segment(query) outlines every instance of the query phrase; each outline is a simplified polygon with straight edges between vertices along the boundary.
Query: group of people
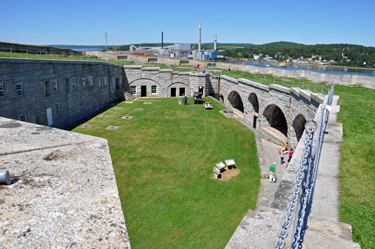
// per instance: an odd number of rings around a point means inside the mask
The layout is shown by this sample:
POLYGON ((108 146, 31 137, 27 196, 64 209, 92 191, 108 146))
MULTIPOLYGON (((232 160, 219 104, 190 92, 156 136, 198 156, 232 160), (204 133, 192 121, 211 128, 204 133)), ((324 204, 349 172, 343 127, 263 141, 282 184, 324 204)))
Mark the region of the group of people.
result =
MULTIPOLYGON (((289 145, 287 142, 285 148, 282 147, 282 145, 279 145, 278 150, 279 148, 279 153, 281 161, 280 165, 286 163, 285 168, 287 168, 291 160, 294 153, 293 149, 292 148, 289 152, 289 145), (289 154, 289 158, 288 158, 287 162, 284 161, 285 155, 288 154, 289 154)), ((274 162, 272 166, 271 164, 270 170, 270 174, 269 179, 270 179, 270 183, 275 182, 276 182, 276 162, 274 162)))
POLYGON ((187 105, 187 102, 188 98, 184 93, 182 97, 180 95, 178 99, 179 101, 179 105, 181 105, 182 104, 182 100, 184 105, 187 105))

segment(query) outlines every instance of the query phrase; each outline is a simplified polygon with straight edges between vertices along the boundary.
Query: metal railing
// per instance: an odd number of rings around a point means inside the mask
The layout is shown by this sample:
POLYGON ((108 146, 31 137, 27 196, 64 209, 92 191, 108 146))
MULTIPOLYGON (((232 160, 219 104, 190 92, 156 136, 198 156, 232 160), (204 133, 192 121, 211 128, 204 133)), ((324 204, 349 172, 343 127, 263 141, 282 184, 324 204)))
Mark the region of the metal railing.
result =
POLYGON ((321 154, 326 129, 333 100, 334 86, 332 86, 328 94, 326 105, 321 110, 321 119, 319 125, 314 121, 310 121, 305 124, 306 136, 304 144, 303 152, 294 184, 294 187, 287 206, 287 210, 284 215, 284 219, 281 224, 281 228, 277 235, 278 239, 275 241, 274 246, 277 249, 281 249, 285 247, 285 240, 289 234, 288 230, 291 226, 291 220, 295 216, 295 220, 291 248, 302 248, 304 237, 307 227, 308 218, 311 212, 313 201, 314 192, 321 154), (317 129, 317 137, 314 148, 313 145, 313 137, 317 129))

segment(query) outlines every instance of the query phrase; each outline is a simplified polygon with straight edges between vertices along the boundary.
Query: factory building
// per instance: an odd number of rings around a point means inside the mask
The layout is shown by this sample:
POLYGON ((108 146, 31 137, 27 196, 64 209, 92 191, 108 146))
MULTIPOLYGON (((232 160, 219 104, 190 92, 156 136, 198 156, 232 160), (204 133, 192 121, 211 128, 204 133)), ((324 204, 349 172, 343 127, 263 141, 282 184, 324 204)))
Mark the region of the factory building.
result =
MULTIPOLYGON (((198 51, 191 49, 191 44, 187 43, 179 43, 169 46, 163 46, 163 31, 162 34, 162 47, 147 47, 130 45, 130 51, 117 51, 116 53, 126 54, 141 55, 149 56, 166 57, 181 59, 209 60, 217 58, 217 54, 216 45, 217 37, 215 34, 214 45, 214 49, 206 50, 201 50, 201 24, 199 24, 199 40, 198 51)), ((114 51, 110 53, 115 53, 114 51)))

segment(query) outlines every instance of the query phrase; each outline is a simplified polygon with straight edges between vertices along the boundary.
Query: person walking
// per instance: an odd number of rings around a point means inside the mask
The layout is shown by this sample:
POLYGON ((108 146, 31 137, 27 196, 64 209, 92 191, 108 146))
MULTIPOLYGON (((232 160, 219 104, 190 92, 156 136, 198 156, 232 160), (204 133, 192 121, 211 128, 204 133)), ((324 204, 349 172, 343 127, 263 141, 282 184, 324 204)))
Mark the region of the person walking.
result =
POLYGON ((287 141, 285 148, 286 151, 288 151, 289 145, 287 141))
POLYGON ((199 72, 200 65, 198 62, 197 67, 197 68, 199 72))
POLYGON ((184 99, 184 105, 187 105, 187 102, 188 98, 185 94, 184 99))
POLYGON ((229 73, 231 69, 231 64, 229 64, 228 69, 229 73))
POLYGON ((279 155, 282 149, 282 145, 280 144, 278 147, 279 151, 279 155))
POLYGON ((293 149, 291 149, 291 151, 289 153, 289 161, 290 161, 294 153, 293 149))
POLYGON ((270 173, 269 175, 270 183, 275 182, 276 182, 276 163, 274 162, 270 167, 270 173))
POLYGON ((179 99, 179 105, 181 105, 181 97, 180 95, 178 101, 179 99))
POLYGON ((286 163, 286 164, 285 168, 286 170, 289 165, 291 159, 290 156, 286 163))
POLYGON ((284 150, 280 151, 280 153, 281 165, 284 163, 285 151, 286 150, 284 150))

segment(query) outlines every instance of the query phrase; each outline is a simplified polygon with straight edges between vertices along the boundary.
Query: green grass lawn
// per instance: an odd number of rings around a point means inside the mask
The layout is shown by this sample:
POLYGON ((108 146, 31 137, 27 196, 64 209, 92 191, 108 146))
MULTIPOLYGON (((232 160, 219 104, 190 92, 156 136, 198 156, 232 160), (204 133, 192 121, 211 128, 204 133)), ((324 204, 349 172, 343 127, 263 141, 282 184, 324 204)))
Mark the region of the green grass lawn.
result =
POLYGON ((123 110, 110 109, 103 113, 111 117, 105 118, 96 117, 85 123, 95 125, 89 129, 77 127, 72 131, 96 136, 108 139, 118 187, 132 248, 224 248, 247 211, 256 208, 257 195, 260 182, 260 174, 254 134, 234 119, 228 119, 218 112, 222 107, 213 101, 213 110, 205 110, 202 105, 194 105, 191 97, 187 106, 179 105, 177 98, 164 98, 162 99, 142 99, 130 104, 123 102, 117 105, 123 110), (241 173, 229 181, 225 182, 214 179, 212 169, 217 162, 234 158, 241 173), (120 126, 119 130, 104 130, 110 126, 120 126), (125 115, 134 117, 126 120, 120 118, 125 115), (134 108, 144 108, 144 111, 135 111, 134 108), (146 100, 153 103, 151 105, 143 104, 146 100))
POLYGON ((64 56, 61 54, 42 54, 20 53, 0 52, 0 58, 8 58, 29 59, 41 59, 52 60, 81 61, 91 61, 104 62, 121 65, 136 65, 135 63, 127 61, 110 61, 98 58, 91 57, 85 56, 74 56, 72 55, 68 56, 64 56))
POLYGON ((369 248, 375 248, 375 143, 375 92, 361 87, 352 88, 344 86, 335 86, 335 94, 340 96, 338 104, 340 105, 340 111, 338 115, 338 122, 343 123, 343 142, 341 142, 341 158, 339 180, 340 178, 340 221, 352 225, 353 231, 353 240, 361 245, 362 249, 369 248))

